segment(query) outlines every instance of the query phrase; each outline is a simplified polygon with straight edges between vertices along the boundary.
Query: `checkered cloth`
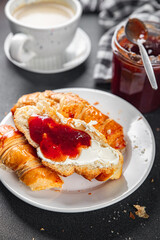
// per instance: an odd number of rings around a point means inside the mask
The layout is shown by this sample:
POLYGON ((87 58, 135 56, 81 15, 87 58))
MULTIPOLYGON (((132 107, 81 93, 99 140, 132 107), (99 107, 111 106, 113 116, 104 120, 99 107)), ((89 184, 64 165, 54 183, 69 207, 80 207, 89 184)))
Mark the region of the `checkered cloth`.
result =
POLYGON ((99 42, 99 46, 97 56, 97 60, 94 71, 94 78, 97 84, 102 83, 110 82, 112 77, 112 68, 111 70, 112 57, 111 42, 114 31, 118 24, 123 21, 127 21, 128 17, 135 17, 140 19, 144 21, 146 20, 151 21, 156 21, 160 22, 160 0, 80 0, 82 4, 85 11, 99 11, 99 24, 103 26, 106 30, 106 32, 101 38, 99 42))

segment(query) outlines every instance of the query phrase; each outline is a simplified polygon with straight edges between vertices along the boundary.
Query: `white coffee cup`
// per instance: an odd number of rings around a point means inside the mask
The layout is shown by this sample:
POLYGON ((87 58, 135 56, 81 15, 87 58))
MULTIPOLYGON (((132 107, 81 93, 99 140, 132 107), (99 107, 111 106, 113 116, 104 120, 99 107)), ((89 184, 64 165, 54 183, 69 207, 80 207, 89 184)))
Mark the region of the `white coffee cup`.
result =
MULTIPOLYGON (((13 15, 13 12, 20 7, 26 4, 29 4, 46 1, 47 0, 9 0, 5 7, 5 14, 9 21, 11 30, 13 34, 10 44, 10 54, 13 59, 18 62, 23 63, 30 61, 33 57, 37 56, 43 58, 55 56, 61 56, 64 52, 67 47, 72 41, 78 26, 79 21, 82 13, 82 9, 81 5, 78 0, 63 0, 63 2, 73 9, 74 13, 73 17, 64 23, 59 25, 44 27, 39 26, 37 27, 31 25, 24 24, 21 20, 17 20, 13 15)), ((48 0, 51 2, 56 2, 57 4, 61 4, 62 0, 48 0)))

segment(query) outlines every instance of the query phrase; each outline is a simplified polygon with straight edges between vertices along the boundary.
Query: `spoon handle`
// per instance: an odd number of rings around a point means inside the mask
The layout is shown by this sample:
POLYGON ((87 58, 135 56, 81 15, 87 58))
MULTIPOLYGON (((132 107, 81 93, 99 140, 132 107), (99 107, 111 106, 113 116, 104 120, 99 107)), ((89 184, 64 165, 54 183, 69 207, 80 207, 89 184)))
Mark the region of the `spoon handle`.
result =
POLYGON ((158 88, 158 87, 155 76, 151 62, 147 53, 146 50, 141 42, 138 42, 138 47, 139 45, 140 52, 144 66, 146 72, 151 85, 153 89, 157 90, 158 88))

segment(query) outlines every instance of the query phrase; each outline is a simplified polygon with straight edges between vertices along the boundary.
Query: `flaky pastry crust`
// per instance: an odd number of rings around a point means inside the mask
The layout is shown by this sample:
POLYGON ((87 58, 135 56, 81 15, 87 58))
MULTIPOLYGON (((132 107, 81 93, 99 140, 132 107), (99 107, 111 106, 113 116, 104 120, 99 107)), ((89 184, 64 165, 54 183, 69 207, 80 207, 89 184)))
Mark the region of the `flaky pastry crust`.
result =
POLYGON ((20 180, 28 186, 34 191, 47 189, 54 188, 61 188, 63 183, 62 179, 57 175, 57 173, 48 168, 43 165, 37 156, 35 149, 30 145, 22 134, 13 127, 9 125, 1 125, 0 128, 0 163, 7 167, 15 172, 20 180))

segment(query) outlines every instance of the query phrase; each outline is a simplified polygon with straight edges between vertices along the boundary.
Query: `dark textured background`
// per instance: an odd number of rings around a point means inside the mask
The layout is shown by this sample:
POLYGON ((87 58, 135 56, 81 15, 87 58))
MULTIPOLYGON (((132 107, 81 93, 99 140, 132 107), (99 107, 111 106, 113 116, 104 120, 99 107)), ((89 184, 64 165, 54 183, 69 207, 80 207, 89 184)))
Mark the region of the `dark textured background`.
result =
MULTIPOLYGON (((106 208, 86 213, 70 214, 56 213, 42 210, 29 205, 14 196, 0 183, 0 240, 32 240, 34 237, 35 240, 50 239, 56 240, 61 239, 82 240, 86 239, 90 240, 95 239, 113 239, 117 240, 121 239, 128 240, 149 240, 160 239, 160 148, 160 131, 158 131, 160 127, 160 109, 152 113, 144 114, 152 128, 156 141, 156 157, 154 165, 148 177, 139 189, 123 201, 106 208), (135 210, 132 206, 137 203, 146 206, 147 213, 150 215, 149 219, 143 219, 138 217, 134 220, 129 217, 130 210, 133 214, 135 210), (42 228, 46 229, 43 231, 39 230, 42 228), (150 181, 154 178, 154 182, 150 181)), ((109 91, 110 87, 109 85, 97 87, 92 77, 96 56, 98 41, 103 32, 100 26, 98 26, 97 16, 92 14, 83 16, 80 25, 87 33, 90 36, 92 44, 92 51, 90 56, 86 63, 71 71, 66 72, 65 74, 49 75, 43 75, 30 73, 13 66, 6 58, 4 54, 3 47, 4 41, 10 30, 4 15, 3 10, 6 0, 0 0, 0 121, 6 114, 21 95, 31 92, 40 91, 47 89, 55 89, 65 87, 75 87, 98 88, 109 91)))

